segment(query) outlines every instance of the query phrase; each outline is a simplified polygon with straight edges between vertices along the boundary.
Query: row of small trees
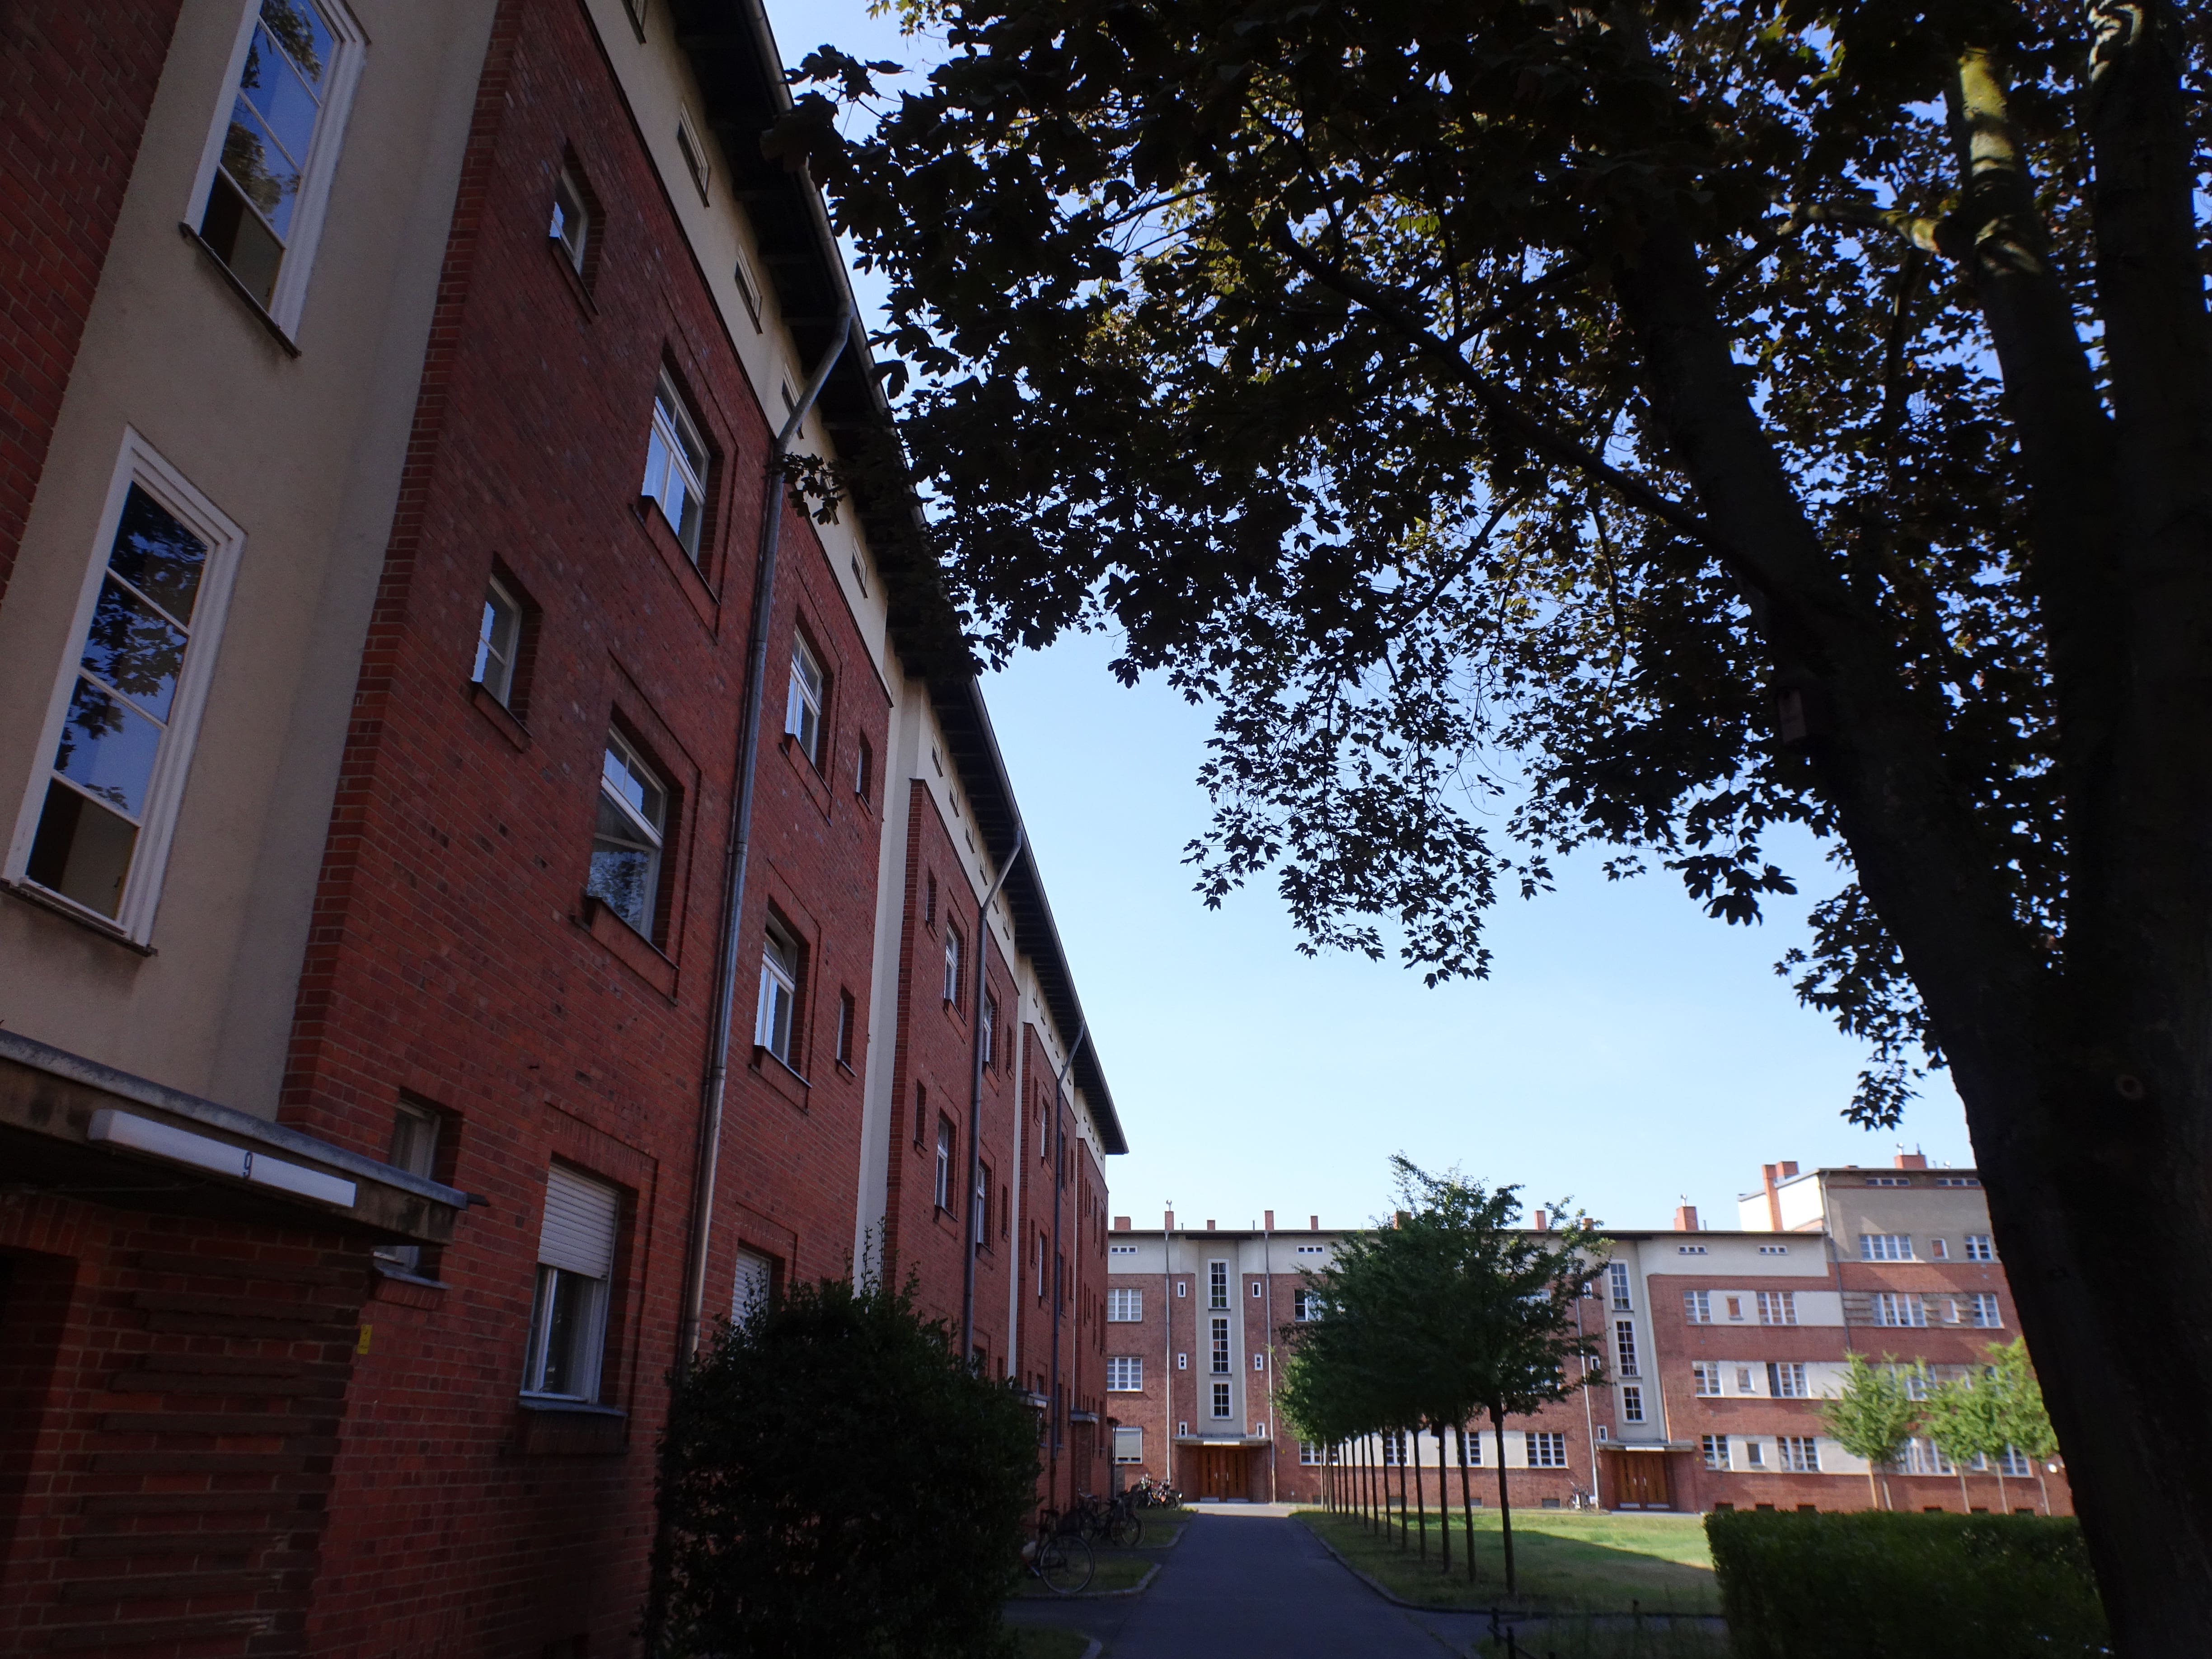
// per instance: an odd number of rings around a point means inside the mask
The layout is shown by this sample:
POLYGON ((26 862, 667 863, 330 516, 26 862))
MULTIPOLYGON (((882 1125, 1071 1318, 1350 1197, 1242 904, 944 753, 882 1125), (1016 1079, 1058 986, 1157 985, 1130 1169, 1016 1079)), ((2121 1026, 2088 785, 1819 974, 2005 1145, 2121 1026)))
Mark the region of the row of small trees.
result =
POLYGON ((1925 1433, 1959 1474, 1964 1508, 1966 1467, 1981 1459, 1996 1473, 2002 1504, 2007 1452, 2017 1452, 2032 1462, 2043 1494, 2043 1513, 2050 1510, 2045 1462, 2057 1451, 2057 1441, 2022 1338, 1986 1348, 1987 1364, 1978 1374, 1938 1378, 1923 1360, 1905 1366, 1889 1355, 1878 1363, 1856 1352, 1848 1356, 1848 1375, 1838 1395, 1822 1406, 1823 1425, 1845 1450, 1868 1462, 1870 1494, 1881 1504, 1876 1470, 1899 1462, 1915 1434, 1925 1433))
POLYGON ((1466 1444, 1467 1425, 1486 1418, 1495 1430, 1496 1468, 1507 1593, 1516 1592, 1509 1492, 1504 1455, 1503 1420, 1566 1398, 1597 1376, 1598 1337, 1583 1330, 1579 1304, 1605 1261, 1602 1245, 1589 1218, 1554 1206, 1560 1223, 1553 1231, 1521 1231, 1518 1189, 1431 1175, 1401 1157, 1392 1160, 1403 1206, 1392 1225, 1348 1237, 1327 1268, 1306 1276, 1320 1316, 1284 1328, 1289 1349, 1278 1408, 1304 1437, 1340 1451, 1377 1436, 1399 1436, 1401 1518, 1406 1450, 1418 1455, 1423 1430, 1437 1438, 1443 1564, 1451 1566, 1451 1526, 1442 1486, 1447 1431, 1457 1437, 1468 1577, 1475 1570, 1466 1444))

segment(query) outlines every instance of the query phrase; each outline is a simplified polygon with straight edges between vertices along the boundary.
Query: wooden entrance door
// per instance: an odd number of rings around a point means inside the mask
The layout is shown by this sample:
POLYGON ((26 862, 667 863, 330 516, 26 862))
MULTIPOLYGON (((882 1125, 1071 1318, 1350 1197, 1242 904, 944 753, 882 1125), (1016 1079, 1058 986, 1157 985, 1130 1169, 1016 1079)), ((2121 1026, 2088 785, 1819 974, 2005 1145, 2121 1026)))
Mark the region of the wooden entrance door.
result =
POLYGON ((1224 1446, 1203 1446, 1200 1448, 1198 1496, 1212 1499, 1241 1498, 1246 1496, 1242 1448, 1224 1446))
POLYGON ((1673 1508, 1668 1468, 1668 1459, 1664 1453, 1617 1453, 1613 1460, 1619 1490, 1618 1504, 1624 1508, 1668 1509, 1673 1508))

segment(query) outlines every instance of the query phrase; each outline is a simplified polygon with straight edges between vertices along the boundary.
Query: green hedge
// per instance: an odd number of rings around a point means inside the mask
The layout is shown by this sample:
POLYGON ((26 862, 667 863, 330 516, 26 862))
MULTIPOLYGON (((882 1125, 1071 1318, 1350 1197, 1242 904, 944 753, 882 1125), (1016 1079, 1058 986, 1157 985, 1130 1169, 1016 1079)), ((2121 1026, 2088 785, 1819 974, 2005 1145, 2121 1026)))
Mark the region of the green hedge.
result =
POLYGON ((1710 1515, 1705 1524, 1736 1659, 2087 1659, 2109 1651, 2109 1634, 2078 1526, 2072 1519, 2036 1516, 1878 1512, 1723 1511, 1710 1515))

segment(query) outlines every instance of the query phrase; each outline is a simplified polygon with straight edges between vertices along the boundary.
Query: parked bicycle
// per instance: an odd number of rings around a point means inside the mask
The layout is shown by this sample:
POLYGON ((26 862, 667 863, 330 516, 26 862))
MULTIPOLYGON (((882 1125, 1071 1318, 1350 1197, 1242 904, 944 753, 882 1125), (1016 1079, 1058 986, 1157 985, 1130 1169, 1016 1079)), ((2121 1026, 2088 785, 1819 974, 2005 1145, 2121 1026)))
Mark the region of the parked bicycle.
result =
POLYGON ((1135 1547, 1141 1540, 1143 1528, 1133 1495, 1125 1492, 1107 1499, 1091 1493, 1079 1493, 1074 1504, 1062 1515, 1062 1527, 1078 1527, 1094 1541, 1120 1547, 1135 1547))
POLYGON ((1024 1569, 1059 1595, 1079 1594, 1088 1587, 1095 1572, 1095 1558, 1091 1543, 1083 1534, 1079 1524, 1072 1531, 1066 1524, 1066 1516, 1048 1509, 1040 1512, 1035 1540, 1024 1546, 1024 1569))
POLYGON ((1146 1474, 1140 1477, 1127 1491, 1133 1508, 1139 1509, 1154 1506, 1177 1507, 1183 1502, 1183 1495, 1163 1480, 1146 1474))

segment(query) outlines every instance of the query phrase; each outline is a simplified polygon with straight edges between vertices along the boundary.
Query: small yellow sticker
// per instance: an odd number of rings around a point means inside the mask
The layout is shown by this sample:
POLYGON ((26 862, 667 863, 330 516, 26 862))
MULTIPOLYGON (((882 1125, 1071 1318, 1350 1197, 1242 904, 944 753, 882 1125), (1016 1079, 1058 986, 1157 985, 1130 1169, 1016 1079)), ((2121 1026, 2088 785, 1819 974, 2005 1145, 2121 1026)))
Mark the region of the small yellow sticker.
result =
POLYGON ((360 1355, 365 1355, 370 1352, 373 1327, 368 1324, 362 1324, 359 1329, 356 1352, 360 1355))

